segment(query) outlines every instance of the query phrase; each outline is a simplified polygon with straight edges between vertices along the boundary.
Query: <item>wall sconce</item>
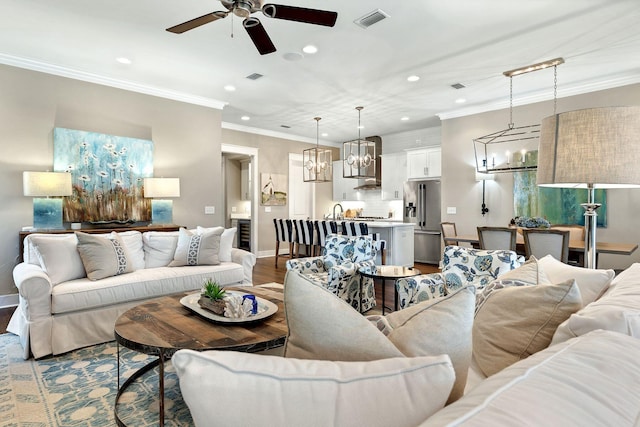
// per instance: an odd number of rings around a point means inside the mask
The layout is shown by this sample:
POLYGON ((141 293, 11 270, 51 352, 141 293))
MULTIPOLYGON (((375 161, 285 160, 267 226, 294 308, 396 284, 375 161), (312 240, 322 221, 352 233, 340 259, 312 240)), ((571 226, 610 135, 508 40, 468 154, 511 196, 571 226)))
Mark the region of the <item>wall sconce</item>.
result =
POLYGON ((495 179, 495 175, 494 174, 484 173, 476 171, 475 173, 475 177, 476 181, 482 181, 482 199, 481 212, 483 216, 487 213, 489 212, 489 210, 486 205, 485 200, 485 181, 489 180, 493 180, 495 179))
POLYGON ((360 106, 355 108, 358 110, 358 139, 355 141, 351 141, 343 143, 343 177, 348 178, 376 178, 376 155, 375 142, 361 139, 360 132, 361 129, 360 118, 361 109, 365 108, 360 106))
POLYGON ((63 229, 62 210, 63 198, 49 198, 51 197, 68 196, 72 195, 72 185, 71 174, 64 172, 39 172, 23 171, 23 195, 28 196, 37 197, 33 199, 33 226, 37 229, 63 229))
POLYGON ((173 224, 172 211, 173 201, 165 198, 180 197, 180 185, 179 178, 144 178, 144 198, 154 198, 151 200, 152 222, 154 225, 173 224))

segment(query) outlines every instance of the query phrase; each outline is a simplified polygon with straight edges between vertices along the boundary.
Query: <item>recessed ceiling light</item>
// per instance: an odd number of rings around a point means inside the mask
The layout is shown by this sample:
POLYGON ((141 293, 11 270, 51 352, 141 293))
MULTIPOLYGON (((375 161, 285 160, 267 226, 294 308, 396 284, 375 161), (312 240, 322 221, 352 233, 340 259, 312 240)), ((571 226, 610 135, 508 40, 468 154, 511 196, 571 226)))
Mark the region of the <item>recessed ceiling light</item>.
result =
POLYGON ((328 133, 322 133, 321 136, 326 137, 330 136, 329 135, 328 133))
POLYGON ((288 52, 283 55, 284 59, 290 61, 298 61, 303 59, 304 57, 305 56, 300 53, 296 52, 288 52))
POLYGON ((124 57, 118 57, 117 56, 116 61, 122 64, 129 65, 133 62, 128 58, 124 57))
POLYGON ((416 75, 412 75, 407 78, 407 81, 411 82, 415 82, 421 79, 420 78, 420 77, 416 75))
POLYGON ((306 45, 308 46, 304 46, 302 50, 305 53, 310 54, 314 54, 318 52, 318 48, 316 46, 312 45, 306 45))
POLYGON ((246 121, 250 120, 250 117, 248 116, 243 116, 242 115, 241 120, 246 121))
POLYGON ((226 91, 232 92, 236 90, 235 86, 231 85, 225 85, 224 88, 226 91))
POLYGON ((467 102, 465 98, 459 98, 455 100, 455 103, 460 104, 467 102))
POLYGON ((360 129, 364 129, 365 127, 362 125, 360 125, 356 128, 360 129))
POLYGON ((408 121, 409 119, 410 118, 405 116, 400 119, 402 121, 408 121))

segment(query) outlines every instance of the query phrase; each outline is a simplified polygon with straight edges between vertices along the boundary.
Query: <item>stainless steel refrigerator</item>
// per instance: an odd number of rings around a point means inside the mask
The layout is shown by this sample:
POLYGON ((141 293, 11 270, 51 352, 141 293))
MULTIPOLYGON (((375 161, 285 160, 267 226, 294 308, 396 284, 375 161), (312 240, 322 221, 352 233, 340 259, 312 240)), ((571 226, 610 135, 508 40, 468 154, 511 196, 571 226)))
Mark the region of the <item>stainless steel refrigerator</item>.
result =
POLYGON ((424 181, 409 181, 404 183, 403 211, 404 211, 404 223, 414 223, 414 261, 432 264, 439 264, 441 257, 441 231, 440 227, 441 217, 441 184, 439 180, 426 180, 424 181))

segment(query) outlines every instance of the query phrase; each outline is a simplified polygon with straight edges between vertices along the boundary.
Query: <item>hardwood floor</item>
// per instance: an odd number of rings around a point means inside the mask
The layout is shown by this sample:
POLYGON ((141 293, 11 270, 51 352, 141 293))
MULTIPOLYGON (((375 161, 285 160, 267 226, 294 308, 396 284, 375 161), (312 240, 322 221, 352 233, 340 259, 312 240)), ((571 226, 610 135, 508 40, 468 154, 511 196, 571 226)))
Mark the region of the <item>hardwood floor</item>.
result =
MULTIPOLYGON (((286 271, 285 263, 288 258, 281 256, 278 260, 278 269, 275 268, 275 257, 258 258, 253 271, 253 279, 254 285, 269 283, 271 282, 284 283, 284 278, 286 271)), ((8 322, 15 309, 13 308, 2 308, 0 311, 0 333, 5 333, 8 322)), ((418 269, 424 274, 431 273, 440 271, 436 265, 416 263, 414 267, 418 269)), ((388 306, 392 304, 394 296, 393 291, 393 286, 390 286, 390 281, 387 281, 385 298, 388 306)), ((381 307, 382 296, 381 291, 381 283, 376 280, 376 294, 378 309, 381 307)), ((372 312, 379 312, 375 308, 372 312)))

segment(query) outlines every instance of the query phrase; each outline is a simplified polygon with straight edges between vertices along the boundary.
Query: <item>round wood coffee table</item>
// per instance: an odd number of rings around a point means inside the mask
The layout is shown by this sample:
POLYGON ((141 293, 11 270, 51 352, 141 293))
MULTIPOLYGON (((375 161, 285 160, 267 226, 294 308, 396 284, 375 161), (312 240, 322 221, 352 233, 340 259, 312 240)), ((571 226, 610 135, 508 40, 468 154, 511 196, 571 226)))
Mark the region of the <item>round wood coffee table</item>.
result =
POLYGON ((159 298, 147 301, 128 310, 116 320, 114 330, 118 354, 118 390, 115 401, 114 414, 118 426, 126 426, 119 417, 117 409, 120 397, 133 381, 158 365, 159 413, 159 425, 164 426, 164 364, 179 349, 189 349, 198 351, 213 350, 227 350, 247 352, 256 352, 283 346, 288 331, 285 319, 282 289, 254 287, 236 287, 231 289, 252 294, 272 302, 278 306, 278 311, 267 319, 245 323, 217 323, 198 315, 181 304, 180 299, 194 292, 183 293, 159 298), (120 345, 132 350, 158 357, 141 368, 120 385, 120 345))

